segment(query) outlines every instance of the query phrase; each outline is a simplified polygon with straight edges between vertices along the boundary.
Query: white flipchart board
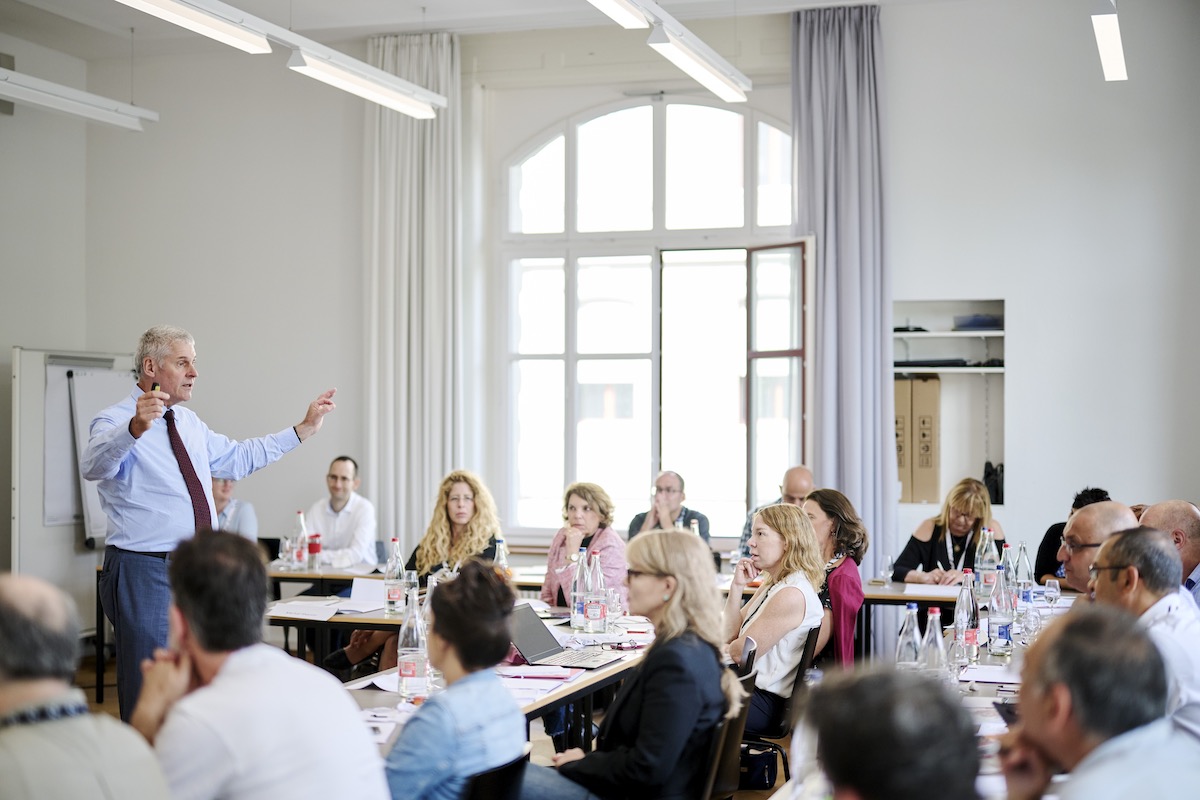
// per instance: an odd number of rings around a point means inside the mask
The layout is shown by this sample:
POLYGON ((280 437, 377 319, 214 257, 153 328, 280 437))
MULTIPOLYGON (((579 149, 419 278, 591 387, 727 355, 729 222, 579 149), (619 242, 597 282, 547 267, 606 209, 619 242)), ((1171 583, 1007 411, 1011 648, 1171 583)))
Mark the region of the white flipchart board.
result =
POLYGON ((67 591, 76 601, 86 636, 94 633, 95 606, 95 572, 102 559, 105 520, 93 483, 81 488, 75 437, 81 419, 84 438, 93 415, 125 397, 133 388, 133 357, 128 354, 88 353, 13 348, 12 419, 12 571, 39 576, 67 591), (98 529, 100 538, 87 543, 98 529), (72 406, 72 391, 78 401, 72 406))

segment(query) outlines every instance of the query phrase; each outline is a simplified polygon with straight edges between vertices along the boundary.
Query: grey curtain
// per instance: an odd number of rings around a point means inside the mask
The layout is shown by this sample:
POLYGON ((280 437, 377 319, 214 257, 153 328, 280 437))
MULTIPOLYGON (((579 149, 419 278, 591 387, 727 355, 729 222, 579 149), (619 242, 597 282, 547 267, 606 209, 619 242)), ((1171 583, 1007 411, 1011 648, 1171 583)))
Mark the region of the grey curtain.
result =
POLYGON ((444 33, 371 37, 368 41, 367 63, 446 96, 449 102, 433 120, 419 120, 367 102, 364 207, 367 267, 367 405, 369 438, 364 462, 372 485, 382 487, 376 497, 380 538, 400 537, 404 553, 409 552, 423 534, 441 478, 461 463, 463 452, 463 352, 461 222, 461 75, 458 36, 444 33))
POLYGON ((814 472, 817 485, 838 488, 854 503, 872 538, 862 569, 864 579, 877 575, 883 554, 897 555, 896 511, 898 499, 892 370, 892 303, 890 278, 883 262, 883 234, 878 87, 881 36, 877 5, 801 10, 793 16, 793 137, 798 235, 815 234, 816 293, 815 390, 816 435, 814 472))

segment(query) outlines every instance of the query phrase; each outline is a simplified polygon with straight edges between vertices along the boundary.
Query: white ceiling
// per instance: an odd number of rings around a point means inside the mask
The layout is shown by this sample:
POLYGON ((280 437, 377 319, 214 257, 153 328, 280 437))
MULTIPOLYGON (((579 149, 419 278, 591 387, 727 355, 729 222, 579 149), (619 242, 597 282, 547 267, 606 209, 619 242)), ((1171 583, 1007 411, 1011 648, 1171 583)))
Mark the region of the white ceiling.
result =
MULTIPOLYGON (((584 0, 228 0, 227 4, 326 44, 364 37, 371 34, 447 30, 463 34, 608 25, 614 24, 584 0)), ((111 0, 0 0, 0 31, 86 60, 129 56, 132 27, 135 51, 145 54, 204 50, 224 46, 111 0)), ((843 4, 862 0, 658 0, 659 5, 682 21, 706 18, 727 18, 785 12, 806 6, 843 4)), ((878 2, 918 2, 922 0, 874 0, 878 2)))

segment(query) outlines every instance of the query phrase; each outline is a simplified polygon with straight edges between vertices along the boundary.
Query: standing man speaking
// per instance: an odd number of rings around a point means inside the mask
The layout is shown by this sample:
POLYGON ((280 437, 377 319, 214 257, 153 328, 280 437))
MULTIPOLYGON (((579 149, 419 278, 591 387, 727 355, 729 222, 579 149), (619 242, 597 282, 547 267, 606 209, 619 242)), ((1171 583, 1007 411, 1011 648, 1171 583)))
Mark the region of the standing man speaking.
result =
POLYGON ((118 696, 122 720, 129 721, 142 685, 141 662, 167 643, 170 594, 166 565, 177 543, 214 524, 215 514, 211 488, 212 477, 238 480, 282 457, 321 429, 324 416, 335 408, 332 388, 311 402, 302 421, 273 435, 237 442, 210 430, 193 412, 177 404, 190 400, 197 374, 194 338, 182 328, 162 325, 148 329, 140 338, 136 355, 138 382, 130 396, 94 417, 81 466, 84 478, 97 481, 101 503, 108 518, 106 551, 99 584, 101 604, 115 631, 118 696))

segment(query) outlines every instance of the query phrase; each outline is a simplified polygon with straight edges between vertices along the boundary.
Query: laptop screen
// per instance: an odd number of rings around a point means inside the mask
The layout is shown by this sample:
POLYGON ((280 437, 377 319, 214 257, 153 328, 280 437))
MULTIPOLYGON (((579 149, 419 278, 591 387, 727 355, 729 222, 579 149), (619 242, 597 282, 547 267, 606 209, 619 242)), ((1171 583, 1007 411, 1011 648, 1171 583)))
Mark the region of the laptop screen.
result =
POLYGON ((553 634, 529 604, 523 603, 514 607, 513 620, 513 643, 526 661, 532 663, 560 652, 562 648, 553 634))

